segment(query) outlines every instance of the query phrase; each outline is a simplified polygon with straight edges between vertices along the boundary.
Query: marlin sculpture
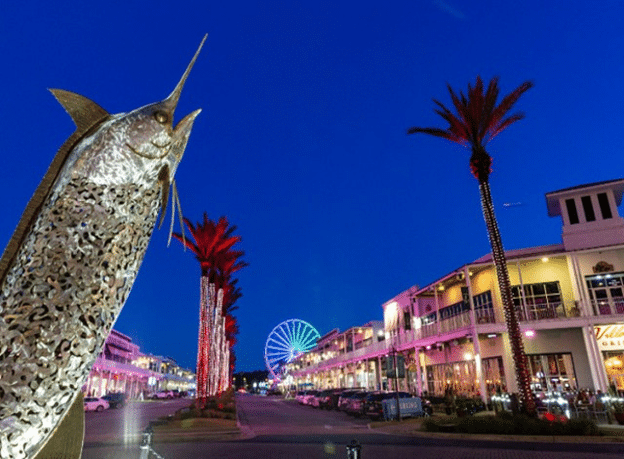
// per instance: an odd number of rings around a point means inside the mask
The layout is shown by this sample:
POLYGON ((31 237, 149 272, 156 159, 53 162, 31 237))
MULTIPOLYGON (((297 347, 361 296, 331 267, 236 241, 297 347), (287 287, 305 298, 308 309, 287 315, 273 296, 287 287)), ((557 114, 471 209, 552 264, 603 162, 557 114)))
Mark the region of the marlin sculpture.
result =
POLYGON ((84 423, 81 388, 129 294, 143 258, 160 210, 161 222, 166 210, 171 184, 173 208, 178 204, 174 176, 185 149, 193 123, 200 110, 193 111, 173 127, 173 116, 184 84, 206 38, 205 36, 178 84, 165 100, 123 114, 111 115, 91 100, 77 94, 61 90, 50 90, 76 123, 77 130, 62 146, 27 206, 0 261, 0 458, 34 458, 60 434, 59 425, 68 425, 65 438, 76 430, 80 446, 72 456, 79 457, 82 447, 84 423), (76 413, 78 426, 66 420, 68 412, 76 413))

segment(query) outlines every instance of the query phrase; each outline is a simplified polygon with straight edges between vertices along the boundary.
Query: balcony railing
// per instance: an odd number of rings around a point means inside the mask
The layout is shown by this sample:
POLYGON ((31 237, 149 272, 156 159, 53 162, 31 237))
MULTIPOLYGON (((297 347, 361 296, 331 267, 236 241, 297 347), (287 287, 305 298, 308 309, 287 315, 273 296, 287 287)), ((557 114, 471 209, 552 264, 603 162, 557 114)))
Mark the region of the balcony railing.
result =
POLYGON ((610 301, 606 300, 591 300, 591 307, 594 315, 599 316, 620 314, 624 314, 624 298, 617 298, 610 301))
POLYGON ((520 321, 535 321, 553 319, 561 319, 577 317, 581 316, 581 312, 576 301, 565 301, 563 302, 557 302, 537 304, 530 304, 517 306, 520 321))

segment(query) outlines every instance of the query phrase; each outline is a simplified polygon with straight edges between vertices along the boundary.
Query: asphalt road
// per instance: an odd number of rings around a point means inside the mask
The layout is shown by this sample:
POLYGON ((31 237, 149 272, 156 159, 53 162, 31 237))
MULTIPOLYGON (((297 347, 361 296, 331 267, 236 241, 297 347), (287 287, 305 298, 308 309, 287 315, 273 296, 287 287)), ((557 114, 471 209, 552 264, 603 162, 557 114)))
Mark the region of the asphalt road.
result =
POLYGON ((180 408, 188 406, 193 402, 189 399, 164 400, 134 401, 127 404, 124 408, 110 409, 100 412, 85 412, 85 446, 110 442, 129 444, 138 441, 142 432, 151 420, 155 420, 173 413, 180 408))
MULTIPOLYGON (((154 449, 165 459, 187 458, 192 459, 253 459, 287 459, 347 458, 346 446, 354 439, 361 444, 360 459, 378 458, 459 459, 620 459, 624 458, 624 445, 609 443, 542 443, 468 440, 451 440, 379 434, 368 429, 366 425, 368 421, 351 418, 342 413, 325 411, 300 406, 294 402, 268 397, 243 396, 237 399, 239 417, 245 438, 226 442, 166 443, 154 443, 154 449)), ((122 446, 86 445, 83 459, 96 459, 139 458, 138 446, 122 446)))

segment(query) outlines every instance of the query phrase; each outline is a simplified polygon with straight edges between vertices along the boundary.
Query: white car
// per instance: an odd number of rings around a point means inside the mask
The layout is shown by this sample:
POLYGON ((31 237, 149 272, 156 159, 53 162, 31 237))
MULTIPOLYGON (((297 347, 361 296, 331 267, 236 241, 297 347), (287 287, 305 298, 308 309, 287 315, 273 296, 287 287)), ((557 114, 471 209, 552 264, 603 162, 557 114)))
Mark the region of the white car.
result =
POLYGON ((100 412, 104 410, 109 408, 109 402, 101 398, 88 397, 84 399, 84 407, 85 411, 95 411, 100 412))

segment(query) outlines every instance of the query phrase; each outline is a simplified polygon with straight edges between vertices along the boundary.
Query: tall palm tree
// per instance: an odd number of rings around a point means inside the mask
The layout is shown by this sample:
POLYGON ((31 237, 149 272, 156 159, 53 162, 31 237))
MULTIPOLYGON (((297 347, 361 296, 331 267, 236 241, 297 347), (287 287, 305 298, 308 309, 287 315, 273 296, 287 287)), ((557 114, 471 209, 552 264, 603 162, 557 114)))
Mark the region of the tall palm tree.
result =
MULTIPOLYGON (((201 287, 197 370, 197 396, 200 406, 204 406, 208 391, 210 353, 211 325, 207 302, 210 290, 209 286, 214 285, 215 291, 224 290, 224 302, 228 308, 232 308, 233 303, 241 296, 239 288, 237 293, 235 287, 236 282, 231 279, 232 274, 248 264, 239 259, 245 254, 241 251, 232 250, 233 246, 241 240, 240 236, 232 236, 237 226, 230 226, 226 217, 221 217, 218 222, 211 221, 205 212, 203 221, 195 225, 187 218, 183 219, 193 239, 186 239, 183 235, 175 233, 172 235, 193 252, 200 263, 201 271, 201 287)), ((219 311, 222 315, 224 311, 219 311)))
POLYGON ((516 377, 524 410, 530 414, 535 414, 535 403, 530 386, 531 378, 529 372, 528 361, 524 350, 517 312, 512 302, 511 288, 505 255, 492 201, 489 182, 492 160, 485 148, 486 144, 506 128, 524 117, 523 113, 508 114, 521 95, 534 85, 529 81, 523 83, 508 95, 503 98, 497 106, 499 91, 497 76, 491 80, 485 92, 481 78, 477 76, 475 86, 468 85, 467 96, 460 91, 459 96, 447 85, 455 111, 454 113, 436 99, 432 100, 439 107, 434 111, 450 124, 448 129, 412 127, 408 129, 407 134, 424 133, 446 139, 471 149, 470 166, 472 174, 478 179, 482 209, 492 250, 492 254, 496 269, 514 363, 516 377))

